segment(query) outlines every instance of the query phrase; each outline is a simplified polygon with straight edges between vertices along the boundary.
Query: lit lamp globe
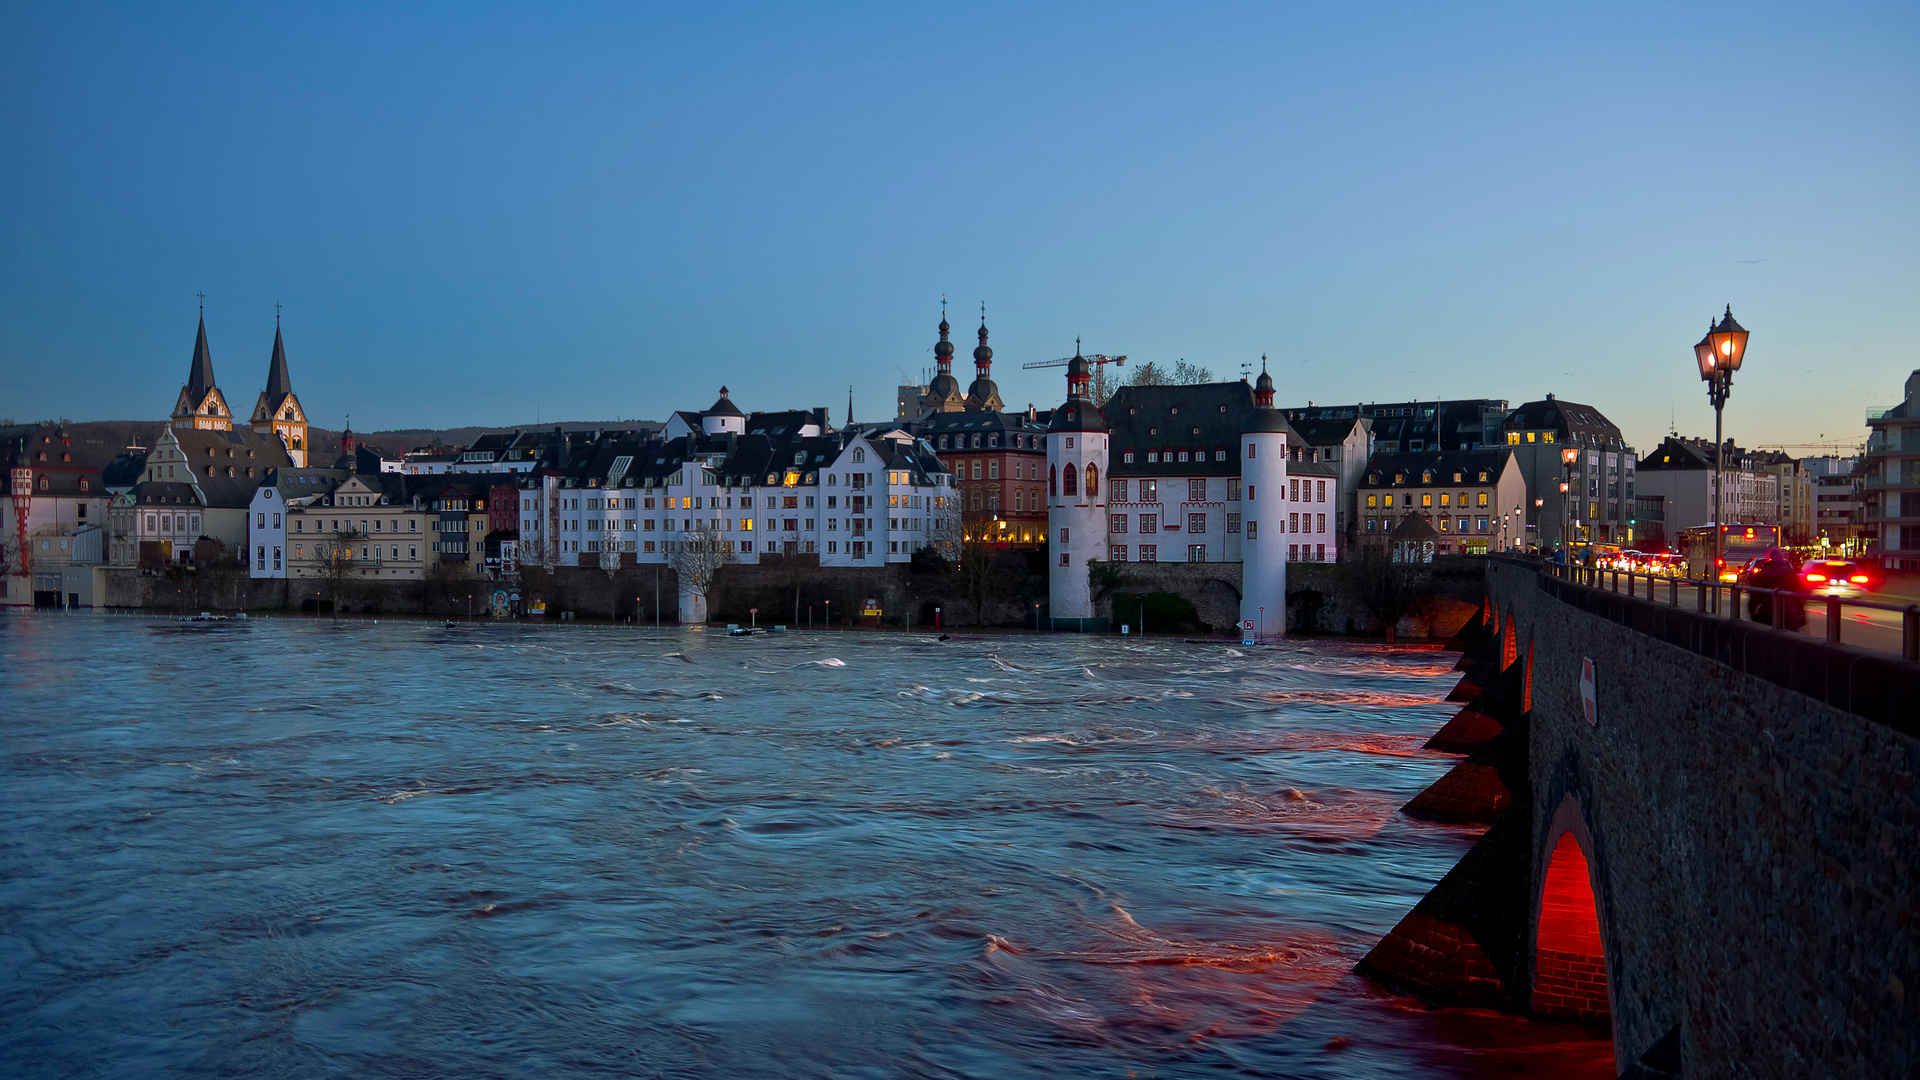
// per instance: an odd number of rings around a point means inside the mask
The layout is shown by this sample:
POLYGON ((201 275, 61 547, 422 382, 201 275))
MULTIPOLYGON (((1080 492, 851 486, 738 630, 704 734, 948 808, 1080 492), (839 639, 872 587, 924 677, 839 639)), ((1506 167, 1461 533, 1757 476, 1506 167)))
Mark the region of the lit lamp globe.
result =
POLYGON ((1710 320, 1708 333, 1694 347, 1700 376, 1705 382, 1714 379, 1716 369, 1716 360, 1712 338, 1713 332, 1713 324, 1710 320))
POLYGON ((1749 334, 1731 315, 1729 304, 1723 317, 1712 329, 1705 340, 1709 343, 1716 367, 1727 372, 1734 372, 1740 370, 1749 334))

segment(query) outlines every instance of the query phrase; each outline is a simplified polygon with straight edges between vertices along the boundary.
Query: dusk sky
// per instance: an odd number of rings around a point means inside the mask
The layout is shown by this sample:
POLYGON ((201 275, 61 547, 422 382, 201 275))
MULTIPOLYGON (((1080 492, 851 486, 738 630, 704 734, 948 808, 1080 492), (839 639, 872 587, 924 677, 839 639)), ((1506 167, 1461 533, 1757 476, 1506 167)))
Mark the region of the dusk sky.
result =
POLYGON ((1050 408, 1065 394, 1059 371, 1022 372, 1019 365, 1087 350, 1207 365, 1224 379, 1268 354, 1284 405, 1439 397, 1567 398, 1599 406, 1644 453, 1669 429, 1710 436, 1713 420, 1689 348, 1726 303, 1754 335, 1727 412, 1729 434, 1749 446, 1863 440, 1863 409, 1893 403, 1920 356, 1920 4, 1878 5, 1261 5, 604 7, 561 16, 502 7, 9 5, 0 31, 0 418, 162 419, 186 375, 202 290, 216 371, 232 406, 249 411, 264 380, 279 301, 295 386, 316 425, 361 429, 650 418, 708 405, 723 382, 746 409, 828 405, 870 421, 891 416, 896 383, 929 368, 943 293, 965 358, 985 301, 1005 401, 1050 408))

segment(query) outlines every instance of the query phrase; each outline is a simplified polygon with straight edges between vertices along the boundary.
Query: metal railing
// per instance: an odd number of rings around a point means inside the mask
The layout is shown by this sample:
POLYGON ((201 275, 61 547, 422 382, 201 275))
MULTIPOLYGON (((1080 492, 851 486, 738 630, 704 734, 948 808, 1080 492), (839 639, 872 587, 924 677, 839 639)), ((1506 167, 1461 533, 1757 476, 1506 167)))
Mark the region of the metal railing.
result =
MULTIPOLYGON (((1685 592, 1696 612, 1738 621, 1758 622, 1782 633, 1801 633, 1782 626, 1784 612, 1794 603, 1822 613, 1825 641, 1842 644, 1847 610, 1887 612, 1899 615, 1899 653, 1905 660, 1920 661, 1920 603, 1899 604, 1834 596, 1811 596, 1798 590, 1765 588, 1747 585, 1544 562, 1543 569, 1554 576, 1573 583, 1681 608, 1685 592), (1751 611, 1743 618, 1743 598, 1749 601, 1760 596, 1766 596, 1768 619, 1756 619, 1751 611)), ((1857 640, 1845 643, 1880 651, 1894 652, 1890 639, 1878 645, 1857 640)), ((1893 625, 1873 622, 1863 616, 1856 620, 1868 626, 1879 626, 1890 635, 1893 625)))

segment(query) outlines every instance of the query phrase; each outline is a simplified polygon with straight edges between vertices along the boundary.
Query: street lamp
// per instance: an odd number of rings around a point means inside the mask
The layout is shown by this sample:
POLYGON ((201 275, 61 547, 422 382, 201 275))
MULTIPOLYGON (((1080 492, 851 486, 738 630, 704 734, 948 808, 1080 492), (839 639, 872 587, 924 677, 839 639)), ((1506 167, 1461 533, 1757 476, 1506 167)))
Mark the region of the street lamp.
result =
POLYGON ((1562 515, 1561 544, 1563 548, 1568 547, 1570 530, 1573 517, 1571 500, 1572 494, 1571 478, 1573 467, 1579 456, 1578 448, 1569 447, 1561 450, 1560 455, 1563 466, 1563 479, 1560 485, 1562 497, 1562 515))
POLYGON ((1724 555, 1722 519, 1724 510, 1722 467, 1723 452, 1722 415, 1730 390, 1732 375, 1741 367, 1749 334, 1731 315, 1730 304, 1717 324, 1710 322, 1708 332, 1694 348, 1700 376, 1707 384, 1710 402, 1715 410, 1715 444, 1713 499, 1713 524, 1715 529, 1713 579, 1719 580, 1724 555))

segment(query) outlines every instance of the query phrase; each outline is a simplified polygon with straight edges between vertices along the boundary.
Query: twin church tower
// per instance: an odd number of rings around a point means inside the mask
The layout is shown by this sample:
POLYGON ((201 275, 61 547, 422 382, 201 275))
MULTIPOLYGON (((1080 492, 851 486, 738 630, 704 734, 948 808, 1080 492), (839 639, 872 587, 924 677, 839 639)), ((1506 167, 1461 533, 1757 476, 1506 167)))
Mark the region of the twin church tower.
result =
MULTIPOLYGON (((266 386, 259 396, 250 421, 253 433, 279 435, 296 467, 307 467, 308 420, 292 388, 277 313, 276 328, 266 386)), ((176 429, 233 430, 233 414, 215 380, 203 315, 201 315, 188 381, 181 389, 170 422, 176 429)))

